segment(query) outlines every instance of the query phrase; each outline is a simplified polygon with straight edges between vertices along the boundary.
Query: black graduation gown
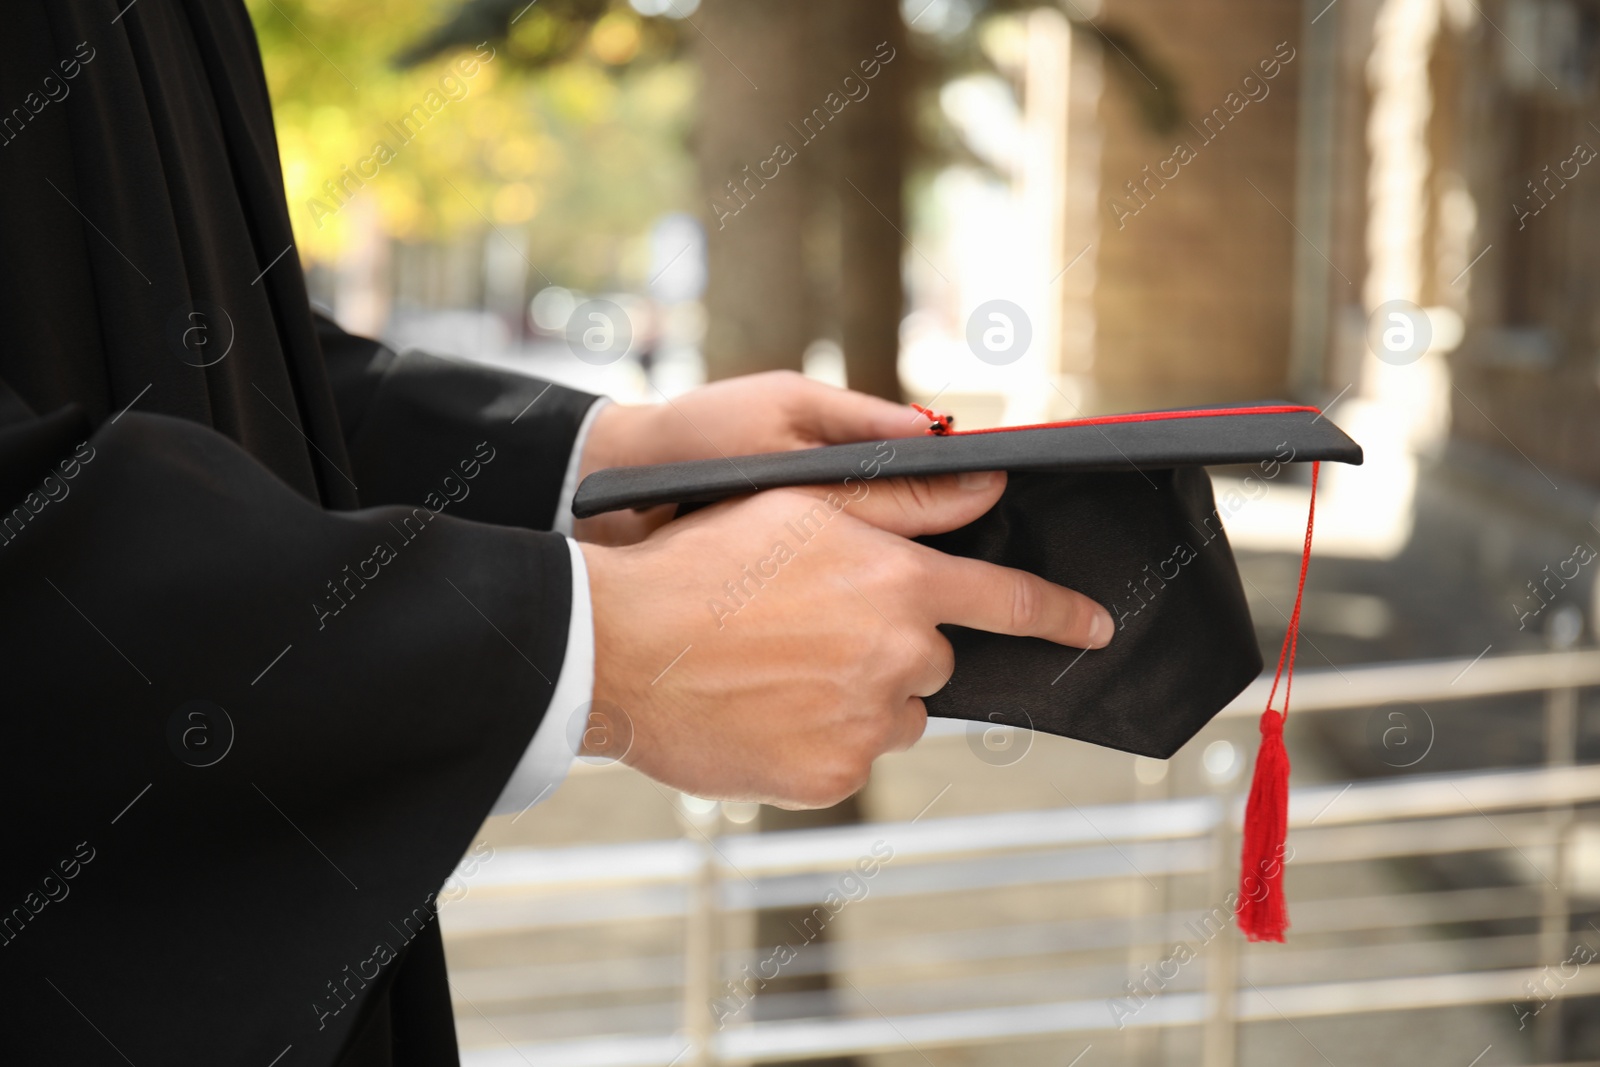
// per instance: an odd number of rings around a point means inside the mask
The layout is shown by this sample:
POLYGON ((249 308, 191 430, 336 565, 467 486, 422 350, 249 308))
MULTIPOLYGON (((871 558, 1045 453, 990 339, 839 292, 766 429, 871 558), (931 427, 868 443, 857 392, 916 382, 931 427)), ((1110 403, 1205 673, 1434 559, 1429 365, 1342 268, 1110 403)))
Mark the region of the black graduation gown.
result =
POLYGON ((95 1064, 437 1064, 457 1061, 433 901, 545 714, 564 654, 571 585, 567 547, 548 530, 574 433, 592 397, 523 378, 385 350, 313 317, 293 250, 265 81, 250 21, 237 0, 18 0, 8 5, 0 49, 0 703, 0 1062, 95 1064))

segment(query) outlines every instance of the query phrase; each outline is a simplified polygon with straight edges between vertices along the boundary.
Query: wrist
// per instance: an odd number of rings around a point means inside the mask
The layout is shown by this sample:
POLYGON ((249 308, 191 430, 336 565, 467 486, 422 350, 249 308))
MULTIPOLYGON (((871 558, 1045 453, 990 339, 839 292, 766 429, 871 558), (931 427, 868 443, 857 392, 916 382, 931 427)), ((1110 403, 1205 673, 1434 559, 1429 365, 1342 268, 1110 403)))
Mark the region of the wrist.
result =
POLYGON ((638 663, 656 658, 647 630, 641 633, 637 591, 650 580, 640 572, 640 550, 632 547, 610 547, 581 544, 590 585, 591 616, 594 636, 593 686, 589 715, 579 748, 579 755, 638 766, 648 762, 648 752, 660 742, 651 732, 660 730, 659 713, 651 698, 648 680, 639 672, 638 663))
POLYGON ((583 555, 588 578, 594 645, 593 680, 590 721, 583 735, 580 754, 594 756, 612 755, 603 739, 618 734, 616 730, 596 730, 595 714, 602 709, 617 709, 616 652, 618 641, 610 608, 616 601, 612 593, 618 581, 617 572, 618 555, 622 550, 583 542, 578 546, 583 555))

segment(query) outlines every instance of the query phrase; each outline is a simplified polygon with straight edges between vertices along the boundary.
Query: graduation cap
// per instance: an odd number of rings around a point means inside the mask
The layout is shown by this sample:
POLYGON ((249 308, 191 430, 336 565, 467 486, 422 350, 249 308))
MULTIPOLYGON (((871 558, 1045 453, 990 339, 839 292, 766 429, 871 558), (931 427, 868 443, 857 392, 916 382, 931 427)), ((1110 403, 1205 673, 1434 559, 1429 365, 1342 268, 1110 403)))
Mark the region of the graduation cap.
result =
POLYGON ((1248 406, 1123 414, 993 430, 955 431, 952 418, 918 407, 931 421, 925 437, 596 472, 581 483, 572 505, 575 516, 671 503, 692 506, 750 492, 788 486, 869 482, 877 478, 999 470, 1009 472, 1005 492, 992 510, 963 528, 917 539, 941 551, 1029 571, 1094 599, 1111 611, 1117 631, 1103 650, 1076 650, 1035 638, 1001 635, 955 626, 941 627, 955 649, 955 669, 947 684, 924 702, 930 715, 1030 728, 1154 758, 1169 758, 1260 674, 1263 666, 1241 581, 1224 529, 1226 517, 1286 481, 1289 463, 1311 463, 1311 499, 1296 597, 1261 726, 1262 738, 1247 808, 1238 914, 1240 927, 1252 939, 1281 940, 1287 920, 1281 893, 1281 849, 1286 830, 1288 762, 1282 745, 1321 460, 1360 464, 1362 449, 1312 406, 1267 403, 1248 406), (1230 494, 1219 508, 1205 466, 1252 464, 1241 494, 1230 494), (1273 707, 1280 681, 1286 696, 1281 708, 1273 707))

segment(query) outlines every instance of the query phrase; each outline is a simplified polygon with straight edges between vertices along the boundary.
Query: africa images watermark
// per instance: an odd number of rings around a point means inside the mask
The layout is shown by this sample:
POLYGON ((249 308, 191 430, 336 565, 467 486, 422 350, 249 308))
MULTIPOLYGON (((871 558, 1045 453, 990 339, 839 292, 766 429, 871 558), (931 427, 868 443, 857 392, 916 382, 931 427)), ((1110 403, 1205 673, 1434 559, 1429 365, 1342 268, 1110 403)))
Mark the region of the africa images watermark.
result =
POLYGON ((778 978, 782 970, 798 957, 800 949, 821 937, 828 926, 849 904, 865 899, 870 890, 869 883, 894 856, 894 850, 886 841, 878 840, 871 845, 868 855, 861 856, 852 868, 841 876, 835 886, 829 889, 822 902, 794 928, 801 935, 799 948, 789 942, 780 943, 753 966, 747 963, 736 978, 724 980, 722 996, 711 1002, 709 1007, 719 1029, 724 1028, 728 1021, 743 1011, 766 986, 778 978))
POLYGON ((1537 184, 1531 179, 1526 183, 1529 193, 1524 202, 1512 202, 1512 210, 1519 224, 1518 231, 1525 229, 1528 219, 1538 216, 1556 197, 1558 193, 1566 188, 1567 182, 1577 179, 1582 167, 1596 158, 1597 154, 1594 148, 1586 143, 1580 142, 1574 147, 1572 155, 1556 164, 1556 172, 1552 173, 1550 164, 1546 164, 1542 169, 1543 177, 1537 184))
POLYGON ((50 904, 65 900, 72 890, 67 883, 78 876, 82 868, 94 860, 97 852, 86 840, 77 844, 71 857, 60 860, 55 867, 38 879, 37 888, 28 891, 19 905, 0 916, 0 948, 8 947, 35 918, 50 904))
POLYGON ((371 554, 353 566, 346 564, 337 577, 326 582, 330 596, 311 601, 320 631, 324 630, 328 619, 340 614, 370 582, 376 580, 387 566, 398 558, 399 551, 416 539, 433 519, 451 503, 460 503, 471 493, 469 483, 498 455, 487 440, 476 445, 474 456, 458 462, 459 478, 454 471, 442 480, 439 489, 430 490, 424 497, 422 506, 412 508, 410 514, 402 517, 398 526, 391 521, 389 525, 398 534, 399 547, 387 540, 378 543, 371 554))
POLYGON ((322 191, 328 199, 314 197, 307 200, 306 207, 318 228, 322 228, 326 219, 342 210, 369 181, 376 179, 382 168, 398 157, 398 151, 418 136, 424 127, 450 103, 464 100, 470 90, 468 83, 482 67, 494 59, 497 51, 486 42, 478 44, 473 55, 456 60, 452 70, 438 79, 436 88, 431 88, 398 119, 384 123, 384 136, 375 142, 369 154, 353 165, 341 165, 338 178, 330 178, 322 184, 322 191))
POLYGON ((9 546, 22 532, 29 522, 52 503, 65 500, 71 491, 70 482, 81 472, 82 468, 96 458, 96 450, 85 440, 77 445, 72 456, 59 462, 54 472, 45 476, 37 487, 26 495, 22 502, 0 517, 0 547, 9 546))
MULTIPOLYGON (((1137 978, 1124 982, 1124 996, 1107 999, 1107 1005, 1117 1029, 1122 1029, 1150 1003, 1162 994, 1188 964, 1199 957, 1202 951, 1233 923, 1241 894, 1231 890, 1221 903, 1184 924, 1193 941, 1177 941, 1164 957, 1154 965, 1145 964, 1137 978)), ((1265 898, 1271 882, 1294 857, 1293 849, 1281 844, 1274 859, 1262 861, 1260 875, 1248 875, 1243 882, 1244 895, 1256 903, 1265 898)))
MULTIPOLYGON (((877 44, 873 57, 859 61, 860 79, 853 73, 843 77, 840 90, 833 90, 796 125, 792 120, 787 126, 798 136, 800 148, 810 143, 853 102, 859 103, 867 98, 871 90, 869 85, 898 54, 888 41, 877 44)), ((778 141, 769 157, 757 163, 754 172, 748 163, 741 168, 743 178, 729 179, 725 184, 734 206, 717 199, 708 200, 708 206, 720 229, 726 228, 727 220, 740 214, 766 185, 780 176, 783 168, 799 157, 797 149, 788 141, 778 141)))
POLYGON ((1178 543, 1170 555, 1155 565, 1145 564, 1138 578, 1125 580, 1129 596, 1119 596, 1109 607, 1114 614, 1118 631, 1125 628, 1129 620, 1141 613, 1171 581, 1179 577, 1184 566, 1191 562, 1224 531, 1224 521, 1270 491, 1270 483, 1295 459, 1297 451, 1284 440, 1274 451, 1274 457, 1259 462, 1260 478, 1254 470, 1244 478, 1240 489, 1229 488, 1215 504, 1210 515, 1203 519, 1200 526, 1190 524, 1199 536, 1199 548, 1187 541, 1178 543))
POLYGON ((1527 610, 1519 610, 1517 603, 1510 606, 1519 619, 1519 631, 1526 629, 1529 620, 1540 615, 1545 608, 1555 601, 1560 590, 1564 590, 1568 582, 1577 579, 1582 568, 1594 560, 1597 554, 1593 547, 1584 543, 1575 546, 1571 556, 1555 565, 1556 569, 1552 574, 1551 565, 1545 565, 1541 572, 1544 576, 1537 586, 1531 578, 1526 584, 1531 593, 1535 606, 1527 610), (1558 589, 1550 589, 1551 581, 1557 582, 1558 589), (1572 568, 1571 573, 1565 572, 1568 565, 1572 568))
POLYGON ((494 848, 486 841, 479 841, 472 851, 466 855, 438 893, 428 893, 420 906, 414 908, 396 924, 392 921, 386 923, 397 935, 398 946, 386 936, 376 941, 369 955, 357 961, 354 968, 345 963, 339 974, 325 983, 326 995, 319 995, 311 1004, 311 1009, 317 1018, 319 1031, 325 1029, 329 1018, 335 1017, 356 1000, 361 990, 378 979, 384 967, 391 963, 448 905, 465 897, 469 887, 461 880, 473 878, 480 865, 494 859, 494 848))
POLYGON ((53 72, 44 76, 40 83, 40 89, 29 91, 23 98, 22 104, 0 118, 0 147, 7 146, 19 136, 23 130, 53 102, 59 103, 65 101, 71 92, 70 82, 81 73, 82 67, 93 61, 98 52, 85 40, 76 46, 73 57, 59 61, 60 77, 53 72))
POLYGON ((752 602, 757 593, 780 574, 783 566, 797 557, 798 550, 818 535, 829 521, 851 503, 858 503, 870 493, 869 482, 881 476, 884 468, 895 456, 894 446, 886 440, 879 443, 874 454, 858 464, 859 478, 853 475, 845 478, 839 490, 830 491, 795 518, 785 523, 785 530, 795 539, 795 547, 782 537, 774 543, 766 556, 742 568, 737 579, 724 582, 723 589, 728 601, 713 597, 706 601, 719 630, 724 629, 726 619, 735 615, 752 602))
POLYGON ((1125 229, 1128 220, 1140 214, 1155 198, 1158 191, 1180 176, 1183 167, 1199 158, 1200 150, 1217 139, 1231 122, 1236 120, 1251 102, 1262 103, 1270 93, 1269 82, 1277 77, 1283 67, 1296 58, 1297 52, 1285 41, 1276 46, 1273 55, 1257 62, 1260 78, 1253 73, 1245 75, 1238 90, 1228 92, 1220 103, 1202 118, 1198 127, 1191 119, 1189 125, 1202 139, 1197 147, 1184 140, 1173 147, 1171 155, 1155 164, 1155 172, 1149 164, 1142 167, 1142 180, 1128 180, 1123 184, 1132 203, 1116 198, 1108 200, 1108 209, 1119 230, 1125 229))
MULTIPOLYGON (((1515 1002, 1511 1006, 1519 1021, 1519 1031, 1526 1028, 1528 1020, 1537 1017, 1549 1003, 1562 995, 1569 983, 1576 979, 1582 969, 1600 957, 1599 953, 1582 941, 1577 941, 1567 958, 1558 965, 1546 965, 1539 973, 1536 981, 1531 979, 1524 982, 1523 986, 1536 1006, 1530 1009, 1520 1008, 1515 1002)), ((1590 923, 1591 928, 1599 930, 1590 923)))
POLYGON ((422 904, 400 919, 400 926, 389 923, 398 935, 400 949, 387 939, 375 942, 371 955, 356 962, 355 969, 346 963, 340 974, 325 983, 327 994, 312 1001, 311 1009, 318 1019, 318 1031, 325 1029, 328 1018, 336 1016, 357 999, 360 991, 378 978, 383 968, 398 958, 400 954, 437 916, 435 894, 428 893, 422 904))

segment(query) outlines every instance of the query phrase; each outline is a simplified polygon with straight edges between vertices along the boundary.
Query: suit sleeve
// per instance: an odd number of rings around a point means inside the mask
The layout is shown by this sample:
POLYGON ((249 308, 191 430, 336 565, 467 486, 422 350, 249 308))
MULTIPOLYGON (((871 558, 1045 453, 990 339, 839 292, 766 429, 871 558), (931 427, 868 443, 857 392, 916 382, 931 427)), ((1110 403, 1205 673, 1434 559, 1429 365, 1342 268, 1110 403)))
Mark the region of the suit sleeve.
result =
POLYGON ((317 315, 317 328, 363 504, 422 503, 429 493, 442 492, 444 478, 453 478, 452 489, 462 489, 458 457, 470 456, 481 442, 501 458, 501 477, 472 488, 467 498, 452 503, 457 515, 479 521, 550 531, 578 430, 598 397, 528 376, 438 357, 414 349, 399 354, 378 342, 347 333, 325 316, 317 315))
MULTIPOLYGON (((184 420, 127 412, 60 456, 79 422, 67 417, 12 424, 0 438, 0 472, 27 469, 32 486, 0 521, 0 674, 6 678, 6 770, 0 788, 11 817, 0 828, 0 999, 26 1027, 6 1027, 7 1062, 107 1062, 106 1036, 133 1063, 267 1063, 292 1044, 294 1063, 334 1063, 365 1003, 380 993, 407 948, 433 921, 434 896, 517 764, 549 702, 567 644, 571 571, 566 540, 530 529, 461 521, 482 487, 554 426, 494 437, 490 458, 469 402, 427 424, 428 403, 416 390, 427 369, 389 368, 368 402, 379 427, 403 409, 424 414, 428 458, 477 463, 451 476, 474 490, 465 500, 330 513, 303 499, 222 435, 184 420)), ((390 474, 390 500, 429 495, 390 474)))

